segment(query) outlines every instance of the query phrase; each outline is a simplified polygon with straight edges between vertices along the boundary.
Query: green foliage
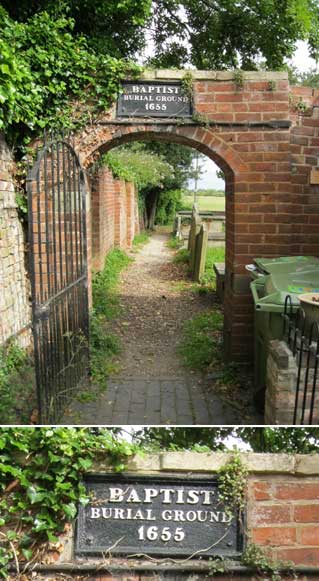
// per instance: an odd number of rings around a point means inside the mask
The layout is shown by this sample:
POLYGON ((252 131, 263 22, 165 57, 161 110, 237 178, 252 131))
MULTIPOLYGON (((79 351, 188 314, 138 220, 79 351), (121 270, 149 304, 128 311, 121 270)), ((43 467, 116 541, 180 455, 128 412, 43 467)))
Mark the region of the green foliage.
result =
POLYGON ((171 449, 191 450, 197 444, 212 451, 227 451, 225 440, 231 435, 238 447, 244 443, 250 449, 255 452, 278 453, 293 453, 308 454, 319 453, 319 428, 305 427, 301 428, 289 427, 245 427, 216 428, 202 427, 186 428, 174 427, 164 428, 144 428, 137 433, 136 441, 143 446, 159 448, 164 450, 171 449))
POLYGON ((103 155, 99 163, 108 165, 114 176, 129 181, 134 182, 139 189, 152 186, 162 187, 164 179, 170 175, 172 168, 161 156, 145 151, 142 145, 136 143, 135 148, 119 147, 103 155))
POLYGON ((40 12, 31 17, 26 23, 15 22, 9 18, 4 9, 0 6, 0 24, 2 33, 0 41, 0 105, 0 129, 4 130, 11 142, 20 145, 22 141, 26 144, 33 133, 41 131, 43 127, 76 127, 87 123, 98 111, 108 108, 118 92, 120 80, 128 75, 137 72, 138 67, 106 54, 99 53, 89 47, 84 37, 74 35, 74 21, 64 16, 55 19, 46 12, 40 12))
POLYGON ((289 97, 289 104, 291 108, 297 112, 302 114, 306 112, 309 107, 309 105, 303 100, 303 96, 301 95, 296 95, 290 92, 289 97))
POLYGON ((150 238, 150 234, 148 232, 144 231, 137 234, 135 235, 132 243, 133 247, 138 248, 142 246, 148 242, 150 238))
POLYGON ((182 248, 174 255, 173 262, 176 264, 189 264, 190 257, 190 253, 188 249, 182 248))
POLYGON ((243 89, 244 85, 244 79, 243 70, 241 69, 237 69, 234 71, 233 78, 237 89, 243 89))
POLYGON ((319 451, 319 428, 291 428, 287 427, 283 428, 274 428, 267 427, 263 428, 240 428, 240 436, 243 441, 249 443, 255 452, 272 453, 278 453, 282 452, 289 453, 313 453, 319 451))
POLYGON ((224 441, 232 432, 234 428, 213 428, 197 427, 195 426, 191 428, 183 427, 146 427, 139 430, 134 434, 134 441, 143 447, 152 451, 173 450, 192 450, 194 449, 204 451, 225 451, 225 446, 224 441))
POLYGON ((205 270, 201 280, 202 283, 208 285, 213 285, 215 288, 216 276, 213 267, 214 263, 221 262, 225 262, 225 247, 208 247, 207 250, 205 266, 205 270))
POLYGON ((181 82, 182 84, 182 88, 184 93, 191 99, 193 98, 194 86, 194 79, 193 75, 191 71, 187 71, 184 75, 181 82))
POLYGON ((295 67, 288 67, 289 80, 291 85, 310 86, 308 87, 319 88, 319 73, 317 68, 312 69, 308 71, 302 72, 304 71, 300 71, 295 67))
POLYGON ((179 348, 179 352, 185 365, 193 369, 203 370, 214 361, 221 361, 221 353, 220 342, 223 319, 222 313, 217 310, 210 310, 199 315, 187 321, 184 326, 183 333, 183 338, 179 348))
POLYGON ((171 166, 172 170, 168 176, 166 176, 163 185, 163 189, 172 190, 180 189, 184 188, 189 179, 193 179, 198 173, 193 166, 193 161, 198 152, 193 148, 176 143, 159 141, 150 141, 143 144, 146 150, 159 156, 167 162, 171 166))
POLYGON ((135 142, 131 144, 119 147, 102 156, 98 163, 108 165, 115 176, 135 183, 139 191, 139 204, 140 212, 144 215, 146 227, 151 229, 154 225, 154 217, 157 224, 169 224, 173 219, 176 211, 182 208, 182 188, 190 178, 194 177, 196 172, 191 165, 196 150, 178 144, 157 142, 135 142))
POLYGON ((83 473, 89 470, 94 460, 107 457, 114 466, 115 471, 123 471, 125 459, 135 452, 136 448, 119 437, 115 437, 111 430, 103 428, 98 429, 60 428, 36 428, 22 429, 12 428, 2 429, 0 433, 0 484, 1 498, 0 503, 2 532, 0 542, 0 569, 3 577, 7 578, 7 564, 13 557, 13 548, 18 559, 30 561, 36 548, 34 543, 49 542, 54 543, 58 540, 57 535, 63 532, 65 523, 72 521, 76 516, 78 503, 85 505, 89 501, 81 481, 83 473))
POLYGON ((74 33, 76 37, 84 36, 89 44, 100 53, 110 54, 118 58, 134 57, 136 51, 143 48, 145 44, 144 26, 150 14, 151 0, 126 0, 122 3, 115 0, 98 1, 94 0, 65 0, 57 2, 53 0, 20 0, 16 3, 9 0, 2 0, 2 4, 13 19, 24 22, 37 13, 45 11, 54 19, 65 16, 74 19, 74 33))
POLYGON ((239 453, 237 453, 232 455, 226 464, 219 470, 218 487, 218 495, 220 500, 225 504, 227 513, 236 514, 242 515, 245 507, 246 500, 247 484, 248 472, 247 468, 243 463, 239 453))
POLYGON ((112 250, 107 254, 103 270, 95 274, 92 281, 93 306, 95 314, 98 316, 103 315, 107 320, 112 318, 118 313, 118 299, 116 295, 116 291, 119 279, 119 273, 130 264, 131 260, 123 250, 117 248, 112 250))
POLYGON ((208 560, 209 571, 207 575, 212 576, 216 574, 224 573, 228 572, 229 569, 227 561, 222 557, 212 558, 211 556, 208 560))
MULTIPOLYGON (((90 324, 90 371, 93 384, 105 389, 106 385, 105 380, 113 373, 119 370, 114 361, 115 356, 121 352, 121 347, 119 339, 114 335, 108 331, 107 325, 104 316, 97 316, 95 312, 91 313, 90 324)), ((81 398, 83 401, 83 394, 81 394, 81 398)))
POLYGON ((119 279, 119 273, 130 264, 131 260, 121 249, 112 249, 106 257, 103 270, 95 274, 92 281, 93 307, 90 322, 90 366, 91 376, 94 383, 102 388, 106 386, 106 380, 110 375, 118 370, 117 366, 114 361, 115 356, 119 354, 121 350, 121 346, 117 337, 108 331, 108 321, 112 320, 119 312, 119 302, 117 294, 117 290, 119 279))
POLYGON ((285 570, 292 573, 294 566, 291 562, 277 561, 273 559, 266 553, 264 548, 254 544, 249 544, 245 550, 241 558, 241 563, 246 566, 251 568, 260 575, 265 576, 273 581, 280 581, 282 578, 281 571, 285 570))
POLYGON ((28 212, 28 206, 27 197, 18 192, 17 192, 15 196, 15 200, 17 204, 19 212, 24 216, 26 216, 28 212))
POLYGON ((181 246, 183 246, 183 240, 181 240, 175 236, 176 235, 171 234, 166 244, 167 246, 168 247, 172 249, 180 249, 181 246))
POLYGON ((192 121, 197 124, 204 127, 208 128, 210 127, 211 119, 205 114, 197 112, 194 112, 192 116, 192 121))
POLYGON ((311 55, 318 60, 319 48, 319 14, 318 3, 312 0, 289 0, 285 2, 278 0, 238 0, 221 0, 217 2, 202 0, 154 0, 153 5, 153 15, 152 30, 155 53, 148 61, 155 66, 179 67, 191 64, 200 70, 209 70, 234 69, 253 70, 262 67, 271 70, 277 70, 283 67, 286 59, 292 56, 298 40, 307 40, 311 55))
POLYGON ((181 209, 182 205, 182 190, 178 189, 176 190, 166 190, 162 191, 157 204, 155 222, 156 224, 165 225, 172 223, 175 217, 176 212, 181 209))
POLYGON ((32 410, 35 406, 35 388, 34 369, 32 361, 24 349, 12 342, 5 346, 0 348, 0 399, 1 403, 0 412, 0 424, 12 424, 29 423, 32 410))

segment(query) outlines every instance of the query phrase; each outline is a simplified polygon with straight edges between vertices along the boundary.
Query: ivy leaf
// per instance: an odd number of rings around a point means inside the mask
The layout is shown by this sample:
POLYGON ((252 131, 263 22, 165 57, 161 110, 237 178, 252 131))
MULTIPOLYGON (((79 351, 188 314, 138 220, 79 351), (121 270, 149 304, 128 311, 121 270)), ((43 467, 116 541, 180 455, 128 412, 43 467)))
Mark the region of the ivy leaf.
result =
POLYGON ((88 459, 79 458, 78 461, 79 465, 85 470, 88 470, 92 465, 92 460, 88 459))
POLYGON ((47 531, 47 536, 48 540, 52 543, 57 543, 59 541, 58 537, 53 534, 49 531, 47 531))
POLYGON ((75 518, 77 511, 77 509, 74 503, 72 501, 71 503, 62 505, 62 508, 65 514, 71 519, 75 518))
POLYGON ((22 553, 26 560, 28 561, 32 558, 33 552, 32 550, 28 549, 22 549, 22 553))

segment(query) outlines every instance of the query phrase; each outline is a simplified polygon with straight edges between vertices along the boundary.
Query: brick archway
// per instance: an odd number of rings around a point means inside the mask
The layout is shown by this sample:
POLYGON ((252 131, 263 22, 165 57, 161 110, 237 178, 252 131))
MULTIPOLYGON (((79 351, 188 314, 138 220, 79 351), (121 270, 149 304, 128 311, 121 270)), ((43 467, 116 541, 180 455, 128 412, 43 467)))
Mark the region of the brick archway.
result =
MULTIPOLYGON (((88 167, 101 153, 129 141, 150 139, 176 142, 193 147, 210 157, 226 173, 226 278, 225 301, 225 342, 227 358, 241 362, 250 360, 252 356, 252 341, 253 309, 248 276, 244 266, 257 256, 277 256, 291 253, 291 203, 289 86, 286 73, 245 73, 242 86, 237 86, 232 73, 220 72, 194 71, 194 108, 196 114, 206 118, 199 123, 194 119, 180 122, 176 119, 118 119, 115 107, 100 118, 98 122, 87 127, 76 139, 76 146, 83 164, 88 167)), ((154 71, 152 79, 182 79, 183 71, 154 71)))

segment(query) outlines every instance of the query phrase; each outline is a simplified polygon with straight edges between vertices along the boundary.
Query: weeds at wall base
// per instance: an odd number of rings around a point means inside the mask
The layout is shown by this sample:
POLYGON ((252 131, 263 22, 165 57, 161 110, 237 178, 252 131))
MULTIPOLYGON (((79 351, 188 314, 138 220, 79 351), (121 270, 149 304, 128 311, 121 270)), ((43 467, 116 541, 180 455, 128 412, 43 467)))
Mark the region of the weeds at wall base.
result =
POLYGON ((0 399, 1 403, 0 412, 0 424, 4 425, 9 424, 29 424, 32 412, 36 407, 36 397, 35 374, 34 363, 32 357, 26 350, 12 342, 7 345, 0 348, 0 399))
POLYGON ((136 234, 133 240, 132 245, 132 251, 135 252, 139 250, 148 242, 150 238, 150 234, 149 231, 143 231, 138 234, 136 234))
MULTIPOLYGON (((119 371, 119 367, 116 361, 116 356, 120 354, 121 348, 119 339, 109 329, 109 323, 119 314, 120 310, 118 295, 119 273, 133 261, 125 252, 119 249, 112 249, 106 257, 104 268, 93 277, 92 285, 93 293, 93 307, 90 320, 90 369, 92 384, 97 387, 98 392, 102 389, 106 389, 106 383, 108 378, 119 371)), ((91 389, 89 391, 83 390, 79 396, 80 401, 92 401, 96 395, 91 389)), ((146 240, 143 235, 140 239, 146 240)))

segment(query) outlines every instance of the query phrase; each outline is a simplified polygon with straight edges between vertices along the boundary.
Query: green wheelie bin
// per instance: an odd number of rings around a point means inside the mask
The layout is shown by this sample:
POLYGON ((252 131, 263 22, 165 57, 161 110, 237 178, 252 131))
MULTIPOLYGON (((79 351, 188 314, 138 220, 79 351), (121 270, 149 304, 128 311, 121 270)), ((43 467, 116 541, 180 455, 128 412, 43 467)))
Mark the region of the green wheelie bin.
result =
POLYGON ((272 272, 271 274, 260 276, 251 282, 251 289, 253 297, 255 309, 254 334, 254 397, 255 403, 260 411, 263 411, 265 395, 267 362, 270 340, 283 339, 283 317, 286 295, 291 295, 292 307, 294 314, 300 306, 298 295, 307 292, 319 292, 319 261, 316 268, 315 263, 308 264, 308 269, 300 270, 296 271, 292 265, 293 271, 287 272, 272 272))
POLYGON ((252 279, 255 279, 262 276, 273 273, 284 274, 298 273, 299 272, 312 269, 319 268, 319 260, 317 257, 309 256, 284 256, 270 259, 268 258, 255 258, 252 265, 249 265, 245 268, 250 272, 252 279))

